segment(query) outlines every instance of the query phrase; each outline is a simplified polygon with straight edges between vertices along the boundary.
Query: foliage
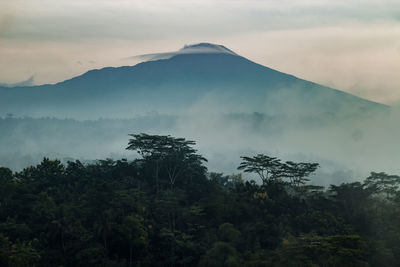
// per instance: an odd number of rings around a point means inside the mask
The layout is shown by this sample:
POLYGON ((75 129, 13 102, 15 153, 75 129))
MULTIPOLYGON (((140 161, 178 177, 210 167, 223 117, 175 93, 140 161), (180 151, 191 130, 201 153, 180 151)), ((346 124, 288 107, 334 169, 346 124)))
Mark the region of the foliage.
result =
POLYGON ((271 157, 261 154, 259 154, 253 157, 242 156, 242 161, 237 170, 244 170, 244 172, 250 172, 257 173, 261 179, 263 183, 267 183, 270 180, 278 178, 280 176, 282 165, 281 161, 275 157, 271 157))
POLYGON ((14 173, 6 168, 0 168, 0 266, 398 266, 400 262, 400 198, 397 176, 383 173, 373 173, 364 181, 331 186, 326 190, 320 187, 307 184, 307 180, 317 167, 317 163, 290 163, 268 156, 244 157, 240 169, 246 172, 264 172, 265 182, 261 184, 242 178, 241 174, 227 175, 220 173, 207 173, 203 164, 204 160, 193 147, 194 142, 168 136, 154 136, 141 134, 132 136, 128 149, 140 151, 142 158, 133 161, 121 160, 103 160, 86 165, 76 160, 65 165, 56 160, 44 159, 39 165, 29 167, 20 172, 14 173), (176 168, 175 182, 171 182, 170 170, 176 168))
POLYGON ((263 154, 259 154, 253 157, 243 156, 241 157, 243 161, 239 164, 238 170, 242 170, 245 172, 254 173, 258 174, 264 185, 274 182, 279 179, 288 179, 290 182, 290 184, 298 187, 306 184, 309 180, 307 177, 314 172, 315 172, 319 165, 318 163, 297 163, 290 161, 283 162, 279 159, 275 157, 271 157, 263 154))
POLYGON ((129 140, 127 150, 136 150, 144 159, 146 163, 152 163, 154 164, 156 180, 158 181, 159 173, 163 167, 168 176, 171 188, 173 189, 177 178, 186 174, 187 172, 194 171, 204 172, 206 169, 202 164, 206 159, 196 153, 197 151, 191 146, 195 145, 195 141, 186 140, 183 138, 177 138, 169 136, 151 135, 141 133, 143 134, 137 134, 131 135, 133 138, 129 140))

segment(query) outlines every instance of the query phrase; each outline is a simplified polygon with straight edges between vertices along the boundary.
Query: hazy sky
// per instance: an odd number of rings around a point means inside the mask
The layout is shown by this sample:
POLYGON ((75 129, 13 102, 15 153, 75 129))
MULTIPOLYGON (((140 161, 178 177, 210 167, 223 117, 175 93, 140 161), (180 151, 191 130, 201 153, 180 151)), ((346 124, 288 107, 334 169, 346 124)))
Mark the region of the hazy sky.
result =
POLYGON ((136 62, 123 59, 134 55, 178 50, 185 44, 208 42, 223 44, 237 53, 259 63, 299 77, 343 90, 373 100, 389 104, 400 103, 400 0, 334 0, 251 1, 247 0, 183 1, 161 0, 157 1, 99 0, 0 0, 0 83, 16 83, 34 76, 35 84, 54 83, 81 74, 89 69, 109 66, 132 65, 136 62))

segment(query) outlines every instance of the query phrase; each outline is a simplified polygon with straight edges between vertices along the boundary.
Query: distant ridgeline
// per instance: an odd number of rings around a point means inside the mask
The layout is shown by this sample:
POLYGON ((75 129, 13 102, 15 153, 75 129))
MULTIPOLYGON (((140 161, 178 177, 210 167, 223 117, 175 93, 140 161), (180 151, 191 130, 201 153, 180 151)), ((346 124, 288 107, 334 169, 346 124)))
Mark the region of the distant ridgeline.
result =
POLYGON ((135 115, 153 111, 176 115, 193 108, 197 110, 204 109, 219 113, 265 113, 269 115, 278 114, 324 116, 362 116, 377 112, 388 112, 388 107, 330 88, 300 79, 255 63, 238 55, 224 46, 205 43, 187 46, 176 52, 144 55, 135 57, 148 61, 132 66, 92 70, 80 76, 56 84, 25 87, 0 88, 0 114, 12 113, 18 116, 50 117, 86 119, 109 118, 129 118, 135 115))
POLYGON ((396 157, 399 150, 392 142, 397 139, 397 131, 386 128, 397 124, 391 123, 377 127, 377 116, 385 116, 391 112, 389 107, 360 98, 350 94, 300 79, 255 63, 237 54, 224 46, 206 43, 186 46, 179 51, 157 54, 151 54, 133 57, 145 61, 134 66, 129 66, 91 70, 80 76, 55 84, 24 87, 0 87, 0 165, 6 165, 14 169, 20 169, 28 164, 38 163, 43 156, 53 156, 58 158, 93 159, 109 157, 114 159, 124 157, 123 150, 127 132, 143 132, 172 134, 200 140, 202 152, 207 154, 216 169, 232 172, 239 155, 244 151, 261 152, 274 151, 290 157, 301 151, 314 161, 324 162, 320 169, 334 174, 337 170, 344 172, 357 166, 365 173, 364 157, 371 156, 377 167, 386 166, 385 156, 396 157), (387 147, 395 152, 378 155, 381 147, 387 147), (378 138, 391 144, 384 146, 377 143, 378 138), (382 129, 383 133, 376 133, 376 129, 382 129), (380 165, 375 159, 381 159, 380 165))

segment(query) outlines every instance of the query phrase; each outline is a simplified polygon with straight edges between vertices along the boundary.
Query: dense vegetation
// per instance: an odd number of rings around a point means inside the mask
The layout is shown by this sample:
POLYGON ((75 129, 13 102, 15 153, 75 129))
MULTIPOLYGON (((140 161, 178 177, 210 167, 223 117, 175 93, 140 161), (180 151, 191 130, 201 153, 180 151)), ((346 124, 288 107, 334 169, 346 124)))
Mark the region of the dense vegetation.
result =
POLYGON ((194 142, 179 138, 141 134, 132 136, 127 149, 139 152, 141 158, 133 161, 121 160, 105 160, 92 164, 83 164, 77 161, 63 165, 57 160, 44 159, 39 165, 29 167, 20 172, 14 173, 6 168, 0 168, 0 266, 398 266, 400 262, 400 177, 383 173, 372 173, 363 183, 358 182, 333 185, 326 189, 308 183, 319 164, 287 162, 264 155, 244 157, 239 169, 260 175, 262 183, 242 179, 241 174, 228 176, 217 173, 208 173, 203 164, 206 160, 193 148, 194 142))

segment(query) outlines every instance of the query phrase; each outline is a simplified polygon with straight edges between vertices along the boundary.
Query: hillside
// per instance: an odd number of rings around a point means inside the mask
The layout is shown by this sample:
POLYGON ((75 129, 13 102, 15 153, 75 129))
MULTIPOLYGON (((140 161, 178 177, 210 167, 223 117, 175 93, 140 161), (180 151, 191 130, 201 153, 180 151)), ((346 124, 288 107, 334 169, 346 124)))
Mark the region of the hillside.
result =
MULTIPOLYGON (((315 168, 300 175, 303 181, 292 180, 299 166, 319 166, 315 163, 279 163, 289 170, 278 179, 271 177, 264 179, 262 184, 247 180, 249 175, 224 175, 220 173, 207 173, 203 163, 205 159, 193 148, 194 142, 179 138, 141 134, 133 136, 129 143, 131 150, 145 149, 140 159, 132 161, 122 160, 102 160, 88 165, 76 160, 65 165, 56 160, 45 159, 36 166, 31 166, 17 173, 0 166, 0 266, 198 266, 202 267, 239 266, 398 266, 399 259, 400 177, 383 173, 372 173, 363 182, 347 183, 326 188, 304 184, 307 179, 313 180, 312 173, 315 168), (140 142, 144 138, 155 143, 140 142)), ((243 171, 256 172, 251 165, 243 171)), ((268 159, 268 155, 258 155, 257 158, 268 159)), ((268 164, 262 163, 261 168, 270 168, 268 164)), ((250 162, 243 159, 242 166, 250 162)))
POLYGON ((156 111, 161 113, 178 114, 194 107, 208 109, 210 105, 219 112, 255 112, 279 114, 291 113, 312 115, 330 114, 344 116, 362 115, 366 112, 388 111, 386 106, 362 99, 344 92, 309 82, 255 63, 238 55, 226 48, 210 44, 201 44, 191 47, 187 47, 175 53, 155 54, 148 59, 167 58, 143 62, 134 66, 128 66, 113 68, 109 67, 97 70, 92 70, 80 76, 56 84, 27 87, 0 88, 0 114, 12 113, 17 115, 69 117, 77 119, 106 117, 111 118, 127 118, 137 114, 156 111))

